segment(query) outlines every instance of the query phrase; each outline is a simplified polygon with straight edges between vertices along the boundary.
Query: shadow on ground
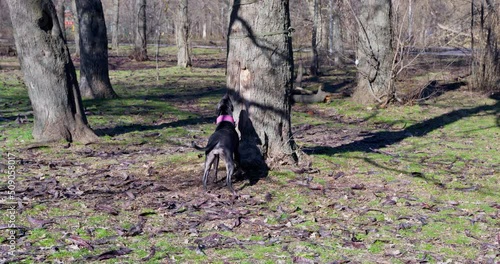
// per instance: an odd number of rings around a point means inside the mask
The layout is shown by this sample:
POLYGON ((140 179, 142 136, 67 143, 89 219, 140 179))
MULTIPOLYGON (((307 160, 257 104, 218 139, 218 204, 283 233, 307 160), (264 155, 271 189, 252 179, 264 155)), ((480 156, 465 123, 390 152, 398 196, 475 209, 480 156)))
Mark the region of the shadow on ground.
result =
POLYGON ((374 152, 374 151, 387 146, 395 144, 409 137, 421 137, 437 129, 438 129, 467 117, 478 114, 482 112, 489 112, 497 117, 496 120, 497 127, 500 127, 500 101, 498 101, 493 105, 485 105, 472 108, 455 110, 445 114, 421 122, 408 127, 400 131, 383 131, 372 133, 368 133, 363 139, 336 147, 332 147, 318 146, 304 149, 307 154, 320 154, 333 155, 337 153, 354 152, 358 151, 363 152, 374 152))
POLYGON ((169 128, 182 127, 188 125, 195 125, 212 123, 216 116, 211 116, 209 117, 201 117, 185 119, 156 125, 133 124, 129 125, 116 126, 111 128, 95 129, 94 131, 100 136, 104 135, 115 136, 137 131, 143 131, 160 130, 164 128, 169 128))

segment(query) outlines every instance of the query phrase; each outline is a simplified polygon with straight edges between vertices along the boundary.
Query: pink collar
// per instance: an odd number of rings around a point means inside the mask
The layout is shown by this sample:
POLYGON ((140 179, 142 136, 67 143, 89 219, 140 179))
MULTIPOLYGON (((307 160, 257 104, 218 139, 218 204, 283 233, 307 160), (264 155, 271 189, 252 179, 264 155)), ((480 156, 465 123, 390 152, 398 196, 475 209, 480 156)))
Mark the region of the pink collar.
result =
POLYGON ((234 126, 234 120, 232 116, 228 115, 221 115, 220 117, 219 115, 216 121, 216 124, 220 124, 218 123, 225 121, 231 122, 234 126))

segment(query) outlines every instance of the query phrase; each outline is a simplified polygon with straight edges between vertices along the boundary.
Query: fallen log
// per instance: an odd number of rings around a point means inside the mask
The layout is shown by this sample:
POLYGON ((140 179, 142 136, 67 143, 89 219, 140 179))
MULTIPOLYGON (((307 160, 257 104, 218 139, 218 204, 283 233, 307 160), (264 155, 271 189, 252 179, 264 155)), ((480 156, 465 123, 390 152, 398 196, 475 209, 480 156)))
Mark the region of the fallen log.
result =
POLYGON ((310 91, 304 89, 300 87, 296 87, 298 88, 294 90, 294 93, 298 93, 300 94, 295 94, 293 95, 293 99, 294 103, 298 103, 297 102, 306 104, 322 102, 328 102, 330 99, 331 94, 327 92, 323 91, 323 84, 321 84, 318 88, 317 92, 314 94, 310 91))

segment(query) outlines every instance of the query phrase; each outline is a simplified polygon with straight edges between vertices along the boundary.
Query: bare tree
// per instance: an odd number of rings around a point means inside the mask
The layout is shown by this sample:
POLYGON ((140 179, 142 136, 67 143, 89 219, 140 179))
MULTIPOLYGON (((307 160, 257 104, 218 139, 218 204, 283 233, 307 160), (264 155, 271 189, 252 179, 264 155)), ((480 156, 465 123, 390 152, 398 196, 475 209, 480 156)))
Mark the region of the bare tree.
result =
POLYGON ((472 74, 472 80, 471 85, 473 89, 480 91, 496 91, 500 90, 500 19, 500 4, 493 0, 473 0, 471 3, 471 30, 472 48, 473 54, 471 66, 472 74))
POLYGON ((69 141, 89 142, 97 140, 96 134, 88 127, 79 92, 75 69, 72 62, 59 25, 54 4, 49 0, 35 0, 31 1, 17 0, 8 0, 11 18, 14 29, 15 40, 21 67, 34 113, 34 119, 33 138, 38 141, 57 141, 62 139, 69 141))
POLYGON ((135 10, 134 11, 136 15, 135 22, 136 27, 135 32, 134 50, 131 55, 132 58, 138 61, 143 61, 148 60, 147 49, 147 27, 146 20, 147 22, 146 15, 146 0, 136 0, 135 10))
POLYGON ((188 0, 179 0, 178 6, 178 10, 175 27, 176 31, 176 39, 178 52, 177 55, 177 65, 181 67, 190 67, 191 65, 189 37, 190 35, 190 27, 188 17, 188 0))
POLYGON ((120 7, 120 0, 114 0, 113 3, 113 17, 112 38, 112 48, 114 49, 118 49, 119 47, 119 27, 120 7))
POLYGON ((318 44, 319 51, 320 57, 319 59, 320 67, 324 64, 325 64, 327 60, 326 60, 328 53, 328 40, 329 42, 328 36, 329 32, 328 31, 329 23, 328 25, 328 20, 326 19, 327 9, 324 4, 327 1, 322 1, 324 2, 320 2, 319 6, 320 26, 320 35, 319 33, 320 38, 318 44))
POLYGON ((9 45, 14 43, 13 31, 12 24, 10 20, 10 16, 8 10, 8 6, 6 1, 0 1, 0 31, 0 38, 8 41, 9 45))
POLYGON ((318 42, 318 38, 320 38, 319 33, 321 26, 320 4, 319 1, 321 0, 309 0, 309 7, 311 15, 313 21, 311 33, 311 42, 312 56, 310 68, 310 72, 312 76, 317 76, 319 72, 319 61, 318 42))
MULTIPOLYGON (((392 8, 391 0, 367 0, 361 2, 359 16, 356 16, 358 24, 358 42, 356 52, 357 67, 358 71, 357 76, 357 86, 353 95, 353 99, 358 102, 363 104, 378 103, 387 103, 394 99, 395 93, 395 89, 392 70, 394 54, 392 43, 391 10, 392 8)), ((354 13, 354 9, 351 4, 351 8, 354 13)))
POLYGON ((158 82, 160 79, 159 58, 160 45, 161 39, 162 34, 163 36, 162 23, 164 19, 164 18, 163 14, 168 12, 168 0, 163 1, 165 2, 154 3, 154 10, 159 10, 159 14, 157 15, 156 16, 157 20, 156 25, 156 47, 155 54, 156 74, 156 78, 158 82))
POLYGON ((79 22, 81 58, 80 67, 81 71, 80 78, 80 89, 82 96, 90 98, 116 98, 117 95, 112 88, 109 77, 108 60, 108 46, 106 26, 103 12, 101 0, 87 0, 85 1, 77 1, 78 18, 79 22))
POLYGON ((328 3, 329 11, 329 54, 333 56, 334 65, 338 65, 342 63, 343 50, 341 29, 340 0, 329 0, 329 5, 328 3))
POLYGON ((297 160, 294 142, 291 135, 291 125, 290 121, 293 63, 292 43, 290 33, 289 5, 287 0, 264 0, 244 4, 239 1, 234 1, 230 18, 228 37, 227 76, 227 85, 235 105, 234 115, 241 135, 240 151, 243 165, 261 164, 262 157, 266 158, 271 161, 293 162, 297 160))

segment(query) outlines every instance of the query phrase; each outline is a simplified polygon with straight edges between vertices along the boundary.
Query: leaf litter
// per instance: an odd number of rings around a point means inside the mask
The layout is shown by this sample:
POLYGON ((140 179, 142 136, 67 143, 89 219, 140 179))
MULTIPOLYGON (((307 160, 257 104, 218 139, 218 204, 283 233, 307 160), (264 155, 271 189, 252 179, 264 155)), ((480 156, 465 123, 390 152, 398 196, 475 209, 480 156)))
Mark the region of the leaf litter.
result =
MULTIPOLYGON (((16 232, 18 245, 31 245, 17 251, 15 260, 98 262, 108 260, 166 262, 237 262, 243 260, 258 263, 266 261, 304 263, 350 263, 400 261, 409 263, 426 262, 474 261, 493 263, 498 260, 500 204, 497 191, 490 183, 498 182, 498 168, 487 163, 478 167, 474 160, 466 158, 439 159, 433 158, 436 149, 417 150, 403 139, 413 139, 401 132, 406 129, 327 111, 318 106, 297 106, 293 109, 298 113, 306 113, 323 122, 316 124, 300 124, 294 127, 294 135, 304 152, 314 157, 314 162, 298 167, 281 167, 253 185, 240 181, 235 183, 239 195, 235 197, 227 191, 222 181, 211 184, 209 193, 205 193, 200 185, 203 160, 187 147, 191 136, 176 136, 162 142, 164 131, 147 131, 137 134, 114 134, 108 142, 84 146, 74 144, 67 148, 26 148, 21 153, 17 194, 20 217, 16 232), (479 177, 489 183, 478 182, 479 177)), ((200 114, 205 121, 213 113, 209 108, 196 106, 196 100, 184 108, 200 114)), ((206 138, 200 124, 184 124, 193 137, 206 138)), ((6 258, 8 251, 3 245, 0 252, 6 258)))

